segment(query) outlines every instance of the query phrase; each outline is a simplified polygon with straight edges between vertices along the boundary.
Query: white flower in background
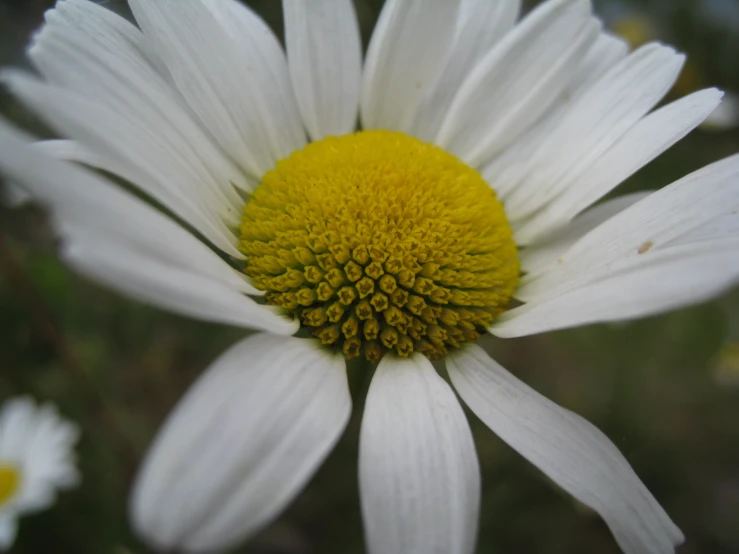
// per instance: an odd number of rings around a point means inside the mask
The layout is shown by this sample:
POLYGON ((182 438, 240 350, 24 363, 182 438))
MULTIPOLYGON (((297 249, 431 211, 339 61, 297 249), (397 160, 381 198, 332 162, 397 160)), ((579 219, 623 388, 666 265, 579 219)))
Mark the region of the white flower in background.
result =
POLYGON ((58 490, 71 488, 79 483, 79 476, 76 467, 74 449, 79 433, 77 426, 61 418, 54 407, 49 404, 38 406, 28 397, 18 397, 4 402, 0 411, 0 551, 11 548, 17 534, 18 518, 23 515, 44 510, 53 505, 58 490))
POLYGON ((739 279, 739 156, 715 163, 655 193, 631 194, 588 208, 702 122, 718 105, 721 94, 712 88, 654 109, 678 77, 684 57, 665 45, 649 44, 629 54, 623 42, 603 32, 585 0, 552 0, 518 22, 518 1, 388 0, 362 63, 356 17, 350 0, 284 0, 287 56, 265 22, 234 0, 128 0, 140 29, 86 0, 59 1, 28 53, 44 79, 9 70, 3 76, 12 91, 68 139, 30 144, 31 139, 4 125, 0 131, 0 169, 49 207, 63 239, 62 255, 75 269, 141 300, 193 317, 262 331, 232 346, 197 382, 160 431, 136 481, 130 511, 136 530, 162 550, 208 551, 228 548, 264 527, 296 496, 337 441, 352 410, 343 359, 361 355, 378 364, 368 395, 361 429, 359 475, 367 544, 371 554, 465 554, 474 551, 481 481, 472 436, 456 395, 427 359, 443 359, 456 391, 481 420, 570 494, 602 515, 625 553, 671 553, 684 538, 611 442, 592 425, 541 397, 473 344, 483 332, 510 338, 589 323, 636 318, 707 300, 739 279), (51 158, 70 160, 118 175, 159 203, 186 227, 90 170, 51 158))

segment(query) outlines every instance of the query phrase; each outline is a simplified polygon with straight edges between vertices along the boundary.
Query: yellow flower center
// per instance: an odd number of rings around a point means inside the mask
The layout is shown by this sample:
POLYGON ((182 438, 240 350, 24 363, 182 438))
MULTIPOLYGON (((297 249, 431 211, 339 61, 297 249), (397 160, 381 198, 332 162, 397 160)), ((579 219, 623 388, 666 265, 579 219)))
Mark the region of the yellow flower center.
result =
POLYGON ((449 349, 477 339, 508 304, 520 278, 517 250, 502 204, 480 174, 449 153, 401 133, 384 131, 366 131, 314 142, 277 163, 275 168, 265 175, 246 206, 241 229, 241 250, 248 256, 245 271, 258 289, 264 290, 267 303, 284 308, 324 344, 342 350, 347 359, 363 354, 373 363, 391 350, 404 357, 419 351, 431 359, 441 359, 449 349))
POLYGON ((20 473, 16 466, 9 464, 0 463, 0 508, 13 497, 19 488, 21 477, 20 473))

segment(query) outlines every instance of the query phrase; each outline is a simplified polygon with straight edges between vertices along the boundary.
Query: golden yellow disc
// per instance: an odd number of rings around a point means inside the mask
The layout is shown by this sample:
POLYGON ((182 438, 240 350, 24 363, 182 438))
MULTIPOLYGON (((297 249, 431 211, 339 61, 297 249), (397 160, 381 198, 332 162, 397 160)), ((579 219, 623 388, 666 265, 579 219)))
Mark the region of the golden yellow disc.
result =
POLYGON ((403 357, 419 351, 431 359, 441 359, 449 349, 477 339, 501 311, 505 310, 519 281, 519 264, 513 234, 500 200, 478 172, 442 149, 395 131, 365 131, 315 142, 278 163, 263 179, 244 209, 240 248, 248 258, 245 270, 268 303, 285 309, 324 344, 340 349, 348 359, 362 354, 375 363, 390 349, 403 357))

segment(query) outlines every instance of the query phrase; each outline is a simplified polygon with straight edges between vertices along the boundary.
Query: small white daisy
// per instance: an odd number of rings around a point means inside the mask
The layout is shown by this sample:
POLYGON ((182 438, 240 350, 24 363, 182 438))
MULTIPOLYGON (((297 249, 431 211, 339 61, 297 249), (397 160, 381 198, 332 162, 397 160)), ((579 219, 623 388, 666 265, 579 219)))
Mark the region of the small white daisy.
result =
POLYGON ((70 488, 78 484, 79 476, 75 462, 74 447, 79 435, 77 426, 61 418, 54 407, 49 404, 38 406, 29 397, 20 397, 5 401, 0 412, 0 550, 10 549, 17 534, 18 518, 23 515, 47 509, 55 502, 57 490, 70 488))
POLYGON ((592 425, 545 399, 493 361, 474 341, 484 332, 510 338, 589 323, 637 318, 704 300, 732 286, 739 277, 739 156, 715 163, 655 193, 632 194, 589 207, 707 118, 722 96, 712 88, 655 109, 679 74, 684 58, 669 47, 651 43, 629 54, 623 42, 603 32, 586 0, 551 0, 518 22, 519 1, 387 0, 363 63, 357 21, 351 0, 284 0, 287 55, 265 22, 234 0, 129 0, 139 28, 85 0, 58 1, 28 54, 45 79, 8 70, 3 81, 66 139, 38 143, 6 126, 0 127, 0 169, 49 207, 62 237, 62 256, 77 270, 136 298, 193 317, 263 331, 233 346, 198 380, 159 433, 135 484, 130 513, 137 532, 161 550, 209 551, 227 548, 263 528, 296 496, 340 437, 351 411, 344 359, 360 355, 378 364, 366 400, 360 440, 359 476, 367 545, 372 554, 470 554, 475 546, 481 480, 472 437, 458 398, 428 359, 443 360, 457 393, 482 421, 571 495, 600 513, 627 554, 671 554, 684 537, 609 440, 592 425), (178 218, 169 217, 93 172, 54 157, 117 174, 178 218))

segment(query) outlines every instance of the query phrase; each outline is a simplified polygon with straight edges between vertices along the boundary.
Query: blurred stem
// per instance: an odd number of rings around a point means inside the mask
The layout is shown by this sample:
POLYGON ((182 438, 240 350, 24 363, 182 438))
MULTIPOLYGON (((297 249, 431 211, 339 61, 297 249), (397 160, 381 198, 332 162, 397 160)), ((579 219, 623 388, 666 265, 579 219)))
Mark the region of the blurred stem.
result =
POLYGON ((87 403, 100 418, 100 422, 107 433, 117 437, 117 443, 124 456, 125 467, 132 468, 137 458, 136 450, 116 415, 82 366, 63 335, 54 324, 50 312, 44 300, 28 277, 23 267, 13 254, 0 233, 0 264, 10 283, 27 307, 35 325, 43 339, 52 350, 63 368, 75 382, 80 384, 87 403))

